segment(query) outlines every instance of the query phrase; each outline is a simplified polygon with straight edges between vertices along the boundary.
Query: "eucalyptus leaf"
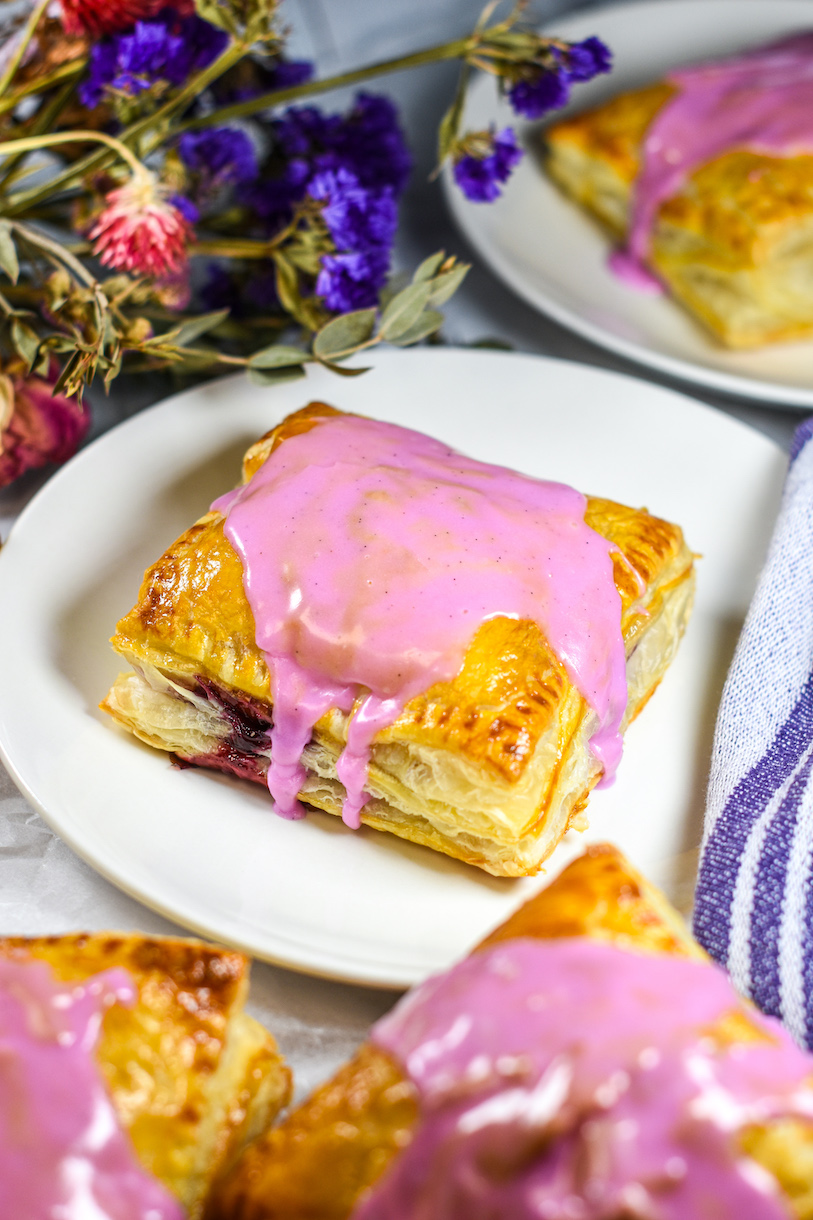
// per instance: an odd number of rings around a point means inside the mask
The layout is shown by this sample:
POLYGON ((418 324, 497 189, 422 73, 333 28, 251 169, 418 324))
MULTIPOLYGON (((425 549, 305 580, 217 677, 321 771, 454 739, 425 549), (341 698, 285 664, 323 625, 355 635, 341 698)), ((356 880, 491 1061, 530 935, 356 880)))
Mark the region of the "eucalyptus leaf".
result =
POLYGON ((321 360, 322 365, 331 371, 343 377, 356 377, 370 371, 370 366, 362 367, 349 367, 333 363, 327 360, 321 360))
POLYGON ((300 378, 306 376, 306 369, 301 365, 297 366, 291 365, 290 366, 271 369, 258 368, 249 366, 247 372, 249 380, 255 384, 263 386, 271 386, 281 382, 300 378))
MULTIPOLYGON (((229 309, 222 309, 187 320, 170 333, 173 341, 179 347, 185 346, 204 334, 211 330, 228 317, 229 309)), ((163 339, 170 338, 166 334, 163 339)))
POLYGON ((442 314, 433 310, 428 310, 422 313, 414 325, 396 339, 389 341, 398 346, 406 346, 416 343, 434 333, 443 325, 444 318, 442 314))
POLYGON ((0 222, 0 266, 12 283, 16 285, 19 275, 19 263, 15 245, 9 224, 5 222, 0 222))
POLYGON ((373 308, 346 313, 331 320, 316 334, 313 344, 313 353, 321 360, 336 360, 350 355, 371 338, 375 326, 376 310, 373 308))
POLYGON ((468 264, 458 264, 448 271, 436 277, 431 281, 432 289, 428 303, 429 307, 434 308, 441 306, 455 293, 467 274, 470 268, 468 264))
POLYGON ((283 368, 302 364, 307 358, 307 354, 300 348, 287 345, 273 345, 254 353, 249 359, 249 368, 266 370, 283 368))
POLYGON ((20 357, 26 362, 27 372, 30 372, 36 360, 40 344, 39 336, 34 329, 18 317, 13 317, 11 323, 11 337, 14 348, 20 357))
POLYGON ((435 277, 445 259, 445 251, 439 251, 425 259, 417 268, 412 278, 413 283, 431 280, 435 277))
POLYGON ((413 326, 427 305, 432 292, 431 283, 425 281, 412 284, 397 294, 391 301, 383 313, 378 333, 380 338, 392 341, 398 338, 413 326))

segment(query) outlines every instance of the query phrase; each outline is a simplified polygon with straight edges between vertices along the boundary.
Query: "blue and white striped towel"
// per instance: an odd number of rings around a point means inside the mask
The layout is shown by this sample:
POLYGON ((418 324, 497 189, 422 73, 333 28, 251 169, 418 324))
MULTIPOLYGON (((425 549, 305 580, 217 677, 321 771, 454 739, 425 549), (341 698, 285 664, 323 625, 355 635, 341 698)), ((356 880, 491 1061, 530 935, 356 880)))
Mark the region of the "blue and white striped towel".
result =
POLYGON ((736 986, 766 1012, 781 1018, 797 1041, 813 1049, 813 418, 797 429, 776 529, 724 689, 717 722, 695 907, 694 932, 705 949, 730 972, 736 986))

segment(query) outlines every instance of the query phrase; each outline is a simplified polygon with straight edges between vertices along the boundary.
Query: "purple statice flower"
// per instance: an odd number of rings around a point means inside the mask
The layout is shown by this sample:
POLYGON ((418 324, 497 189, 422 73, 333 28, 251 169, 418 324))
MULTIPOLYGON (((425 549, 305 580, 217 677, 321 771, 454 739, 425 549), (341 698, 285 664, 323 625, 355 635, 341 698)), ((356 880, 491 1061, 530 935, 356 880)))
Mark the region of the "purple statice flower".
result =
POLYGON ((611 52, 601 40, 594 36, 565 48, 551 47, 554 62, 549 67, 533 69, 528 75, 521 76, 508 90, 510 103, 516 112, 532 120, 539 119, 545 114, 564 105, 569 100, 571 83, 586 81, 601 73, 609 72, 611 65, 611 52))
POLYGON ((222 309, 237 310, 240 300, 240 293, 235 279, 221 263, 212 262, 207 265, 206 272, 206 278, 198 289, 198 296, 203 307, 208 311, 214 311, 222 309))
POLYGON ((453 172, 455 181, 467 198, 474 202, 493 202, 501 193, 501 184, 505 183, 523 154, 517 143, 513 130, 509 127, 492 137, 491 151, 482 156, 465 153, 454 161, 453 172))
POLYGON ((259 172, 255 148, 247 133, 238 128, 226 127, 216 127, 203 130, 184 133, 178 141, 178 150, 183 161, 189 170, 199 175, 206 190, 228 183, 239 183, 250 182, 257 178, 259 172))
POLYGON ((321 269, 316 281, 315 291, 331 312, 341 313, 373 306, 377 303, 378 295, 386 280, 389 264, 389 251, 380 249, 323 255, 321 269))
POLYGON ((286 159, 297 157, 307 160, 313 167, 313 173, 343 167, 353 172, 363 186, 374 188, 391 187, 398 193, 403 189, 412 165, 412 160, 397 118, 397 110, 387 98, 361 93, 356 98, 353 109, 346 115, 327 115, 315 107, 292 107, 270 125, 278 148, 286 159))
POLYGON ((289 60, 279 59, 265 75, 263 91, 281 90, 291 88, 310 80, 314 72, 314 66, 312 62, 303 60, 289 60))
POLYGON ((391 248, 397 224, 397 209, 393 189, 389 186, 377 189, 363 187, 356 176, 348 169, 322 171, 314 177, 307 190, 311 197, 323 202, 322 215, 337 251, 322 257, 322 268, 316 282, 316 293, 323 298, 328 309, 340 312, 374 305, 387 276, 391 248))
POLYGON ((245 296, 252 304, 266 312, 275 312, 280 310, 280 304, 276 286, 276 273, 272 264, 264 269, 260 269, 246 281, 245 296))
POLYGON ((519 80, 509 89, 508 96, 513 109, 519 114, 530 119, 538 119, 550 111, 561 107, 568 101, 570 90, 570 81, 563 67, 559 65, 555 70, 541 69, 533 76, 519 80))
POLYGON ((228 40, 228 34, 195 15, 181 17, 174 10, 164 9, 156 20, 137 22, 131 31, 97 42, 91 50, 88 68, 88 78, 79 88, 80 101, 89 108, 98 105, 108 90, 133 96, 150 88, 159 81, 175 86, 181 85, 192 73, 205 67, 221 53, 228 40))
POLYGON ((312 198, 324 201, 322 216, 338 250, 356 250, 368 247, 389 247, 393 241, 397 224, 397 207, 392 189, 371 190, 363 187, 356 176, 347 169, 341 168, 335 171, 325 171, 316 175, 309 184, 308 191, 312 198))
POLYGON ((612 56, 608 47, 598 37, 592 36, 580 42, 571 44, 567 56, 567 70, 571 81, 587 81, 596 76, 610 71, 612 64, 612 56))
POLYGON ((198 208, 194 202, 186 196, 177 193, 170 196, 169 201, 191 225, 196 225, 200 218, 200 213, 198 208))

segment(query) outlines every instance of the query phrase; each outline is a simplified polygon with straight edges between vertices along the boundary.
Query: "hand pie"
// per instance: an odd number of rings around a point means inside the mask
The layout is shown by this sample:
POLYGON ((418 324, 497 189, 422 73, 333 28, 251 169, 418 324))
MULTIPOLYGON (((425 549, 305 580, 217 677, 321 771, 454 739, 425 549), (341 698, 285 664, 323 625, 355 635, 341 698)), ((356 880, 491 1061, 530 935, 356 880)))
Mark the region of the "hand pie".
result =
POLYGON ((578 825, 589 791, 619 760, 621 731, 649 699, 676 651, 693 595, 693 558, 678 527, 640 511, 465 458, 426 436, 314 404, 291 416, 247 451, 243 487, 220 500, 148 570, 135 607, 119 623, 112 644, 134 670, 119 677, 101 706, 142 740, 187 763, 212 767, 268 784, 279 813, 297 817, 302 802, 447 853, 500 876, 534 873, 571 824, 578 825))
MULTIPOLYGON (((268 1032, 242 1010, 248 987, 248 960, 239 954, 191 940, 149 937, 137 934, 98 933, 49 937, 0 939, 0 1008, 4 1017, 2 1039, 14 1036, 4 996, 22 997, 35 1040, 44 1034, 36 1014, 45 1011, 45 1041, 50 1043, 47 1010, 72 1017, 71 1005, 85 1006, 84 1023, 54 1034, 68 1056, 76 1047, 92 1052, 127 1147, 134 1151, 150 1191, 155 1178, 167 1192, 164 1210, 105 1210, 104 1215, 181 1217, 198 1220, 214 1178, 258 1132, 266 1128, 290 1098, 290 1074, 268 1032), (97 1042, 94 1032, 97 1009, 103 1016, 97 1042)), ((108 1151, 92 1173, 80 1150, 94 1147, 90 1132, 77 1131, 64 1160, 54 1152, 49 1163, 47 1136, 83 1108, 87 1067, 67 1060, 54 1070, 26 1051, 28 1081, 44 1071, 64 1076, 66 1095, 39 1097, 36 1088, 19 1103, 36 1116, 38 1104, 48 1106, 47 1113, 31 1121, 37 1136, 32 1145, 24 1143, 25 1126, 12 1125, 21 1135, 21 1157, 39 1157, 39 1174, 45 1180, 58 1164, 60 1180, 72 1177, 77 1185, 96 1176, 95 1199, 106 1189, 125 1194, 130 1175, 122 1172, 108 1183, 113 1155, 108 1151)), ((70 1216, 103 1214, 80 1208, 70 1216)), ((6 1199, 7 1182, 0 1181, 0 1200, 6 1199)), ((30 1178, 38 1176, 37 1166, 31 1165, 30 1178)), ((7 1096, 0 1080, 0 1099, 7 1096)))
POLYGON ((778 1023, 762 1017, 737 997, 723 972, 710 963, 666 902, 611 846, 593 847, 483 942, 469 959, 411 992, 377 1025, 354 1059, 278 1127, 258 1137, 215 1190, 207 1220, 388 1220, 393 1216, 445 1220, 455 1217, 657 1217, 662 1220, 708 1217, 809 1217, 813 1212, 813 1059, 793 1045, 778 1023))
POLYGON ((647 267, 689 311, 723 343, 732 348, 747 348, 807 336, 813 327, 813 35, 804 34, 741 56, 672 72, 662 81, 626 94, 546 130, 547 167, 553 179, 603 223, 627 250, 611 259, 611 266, 634 283, 647 267))

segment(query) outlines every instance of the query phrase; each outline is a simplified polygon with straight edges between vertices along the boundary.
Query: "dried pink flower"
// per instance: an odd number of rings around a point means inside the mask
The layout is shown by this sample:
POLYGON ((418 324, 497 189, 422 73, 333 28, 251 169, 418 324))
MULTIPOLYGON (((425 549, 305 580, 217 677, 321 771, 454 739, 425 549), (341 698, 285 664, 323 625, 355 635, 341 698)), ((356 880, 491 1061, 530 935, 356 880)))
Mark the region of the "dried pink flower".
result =
POLYGON ((61 0, 62 22, 65 32, 71 35, 88 34, 95 38, 119 32, 132 26, 138 21, 148 20, 154 17, 164 8, 174 8, 184 16, 194 11, 194 0, 61 0))
POLYGON ((51 463, 63 463, 74 454, 89 429, 90 418, 81 401, 52 392, 59 370, 54 360, 48 379, 35 376, 24 377, 0 375, 0 486, 5 486, 27 471, 51 463))
POLYGON ((95 241, 94 252, 104 265, 146 276, 165 277, 181 271, 187 263, 187 247, 194 239, 194 230, 182 212, 166 198, 166 194, 152 173, 142 172, 133 176, 125 185, 110 192, 106 198, 106 204, 89 235, 95 241))

